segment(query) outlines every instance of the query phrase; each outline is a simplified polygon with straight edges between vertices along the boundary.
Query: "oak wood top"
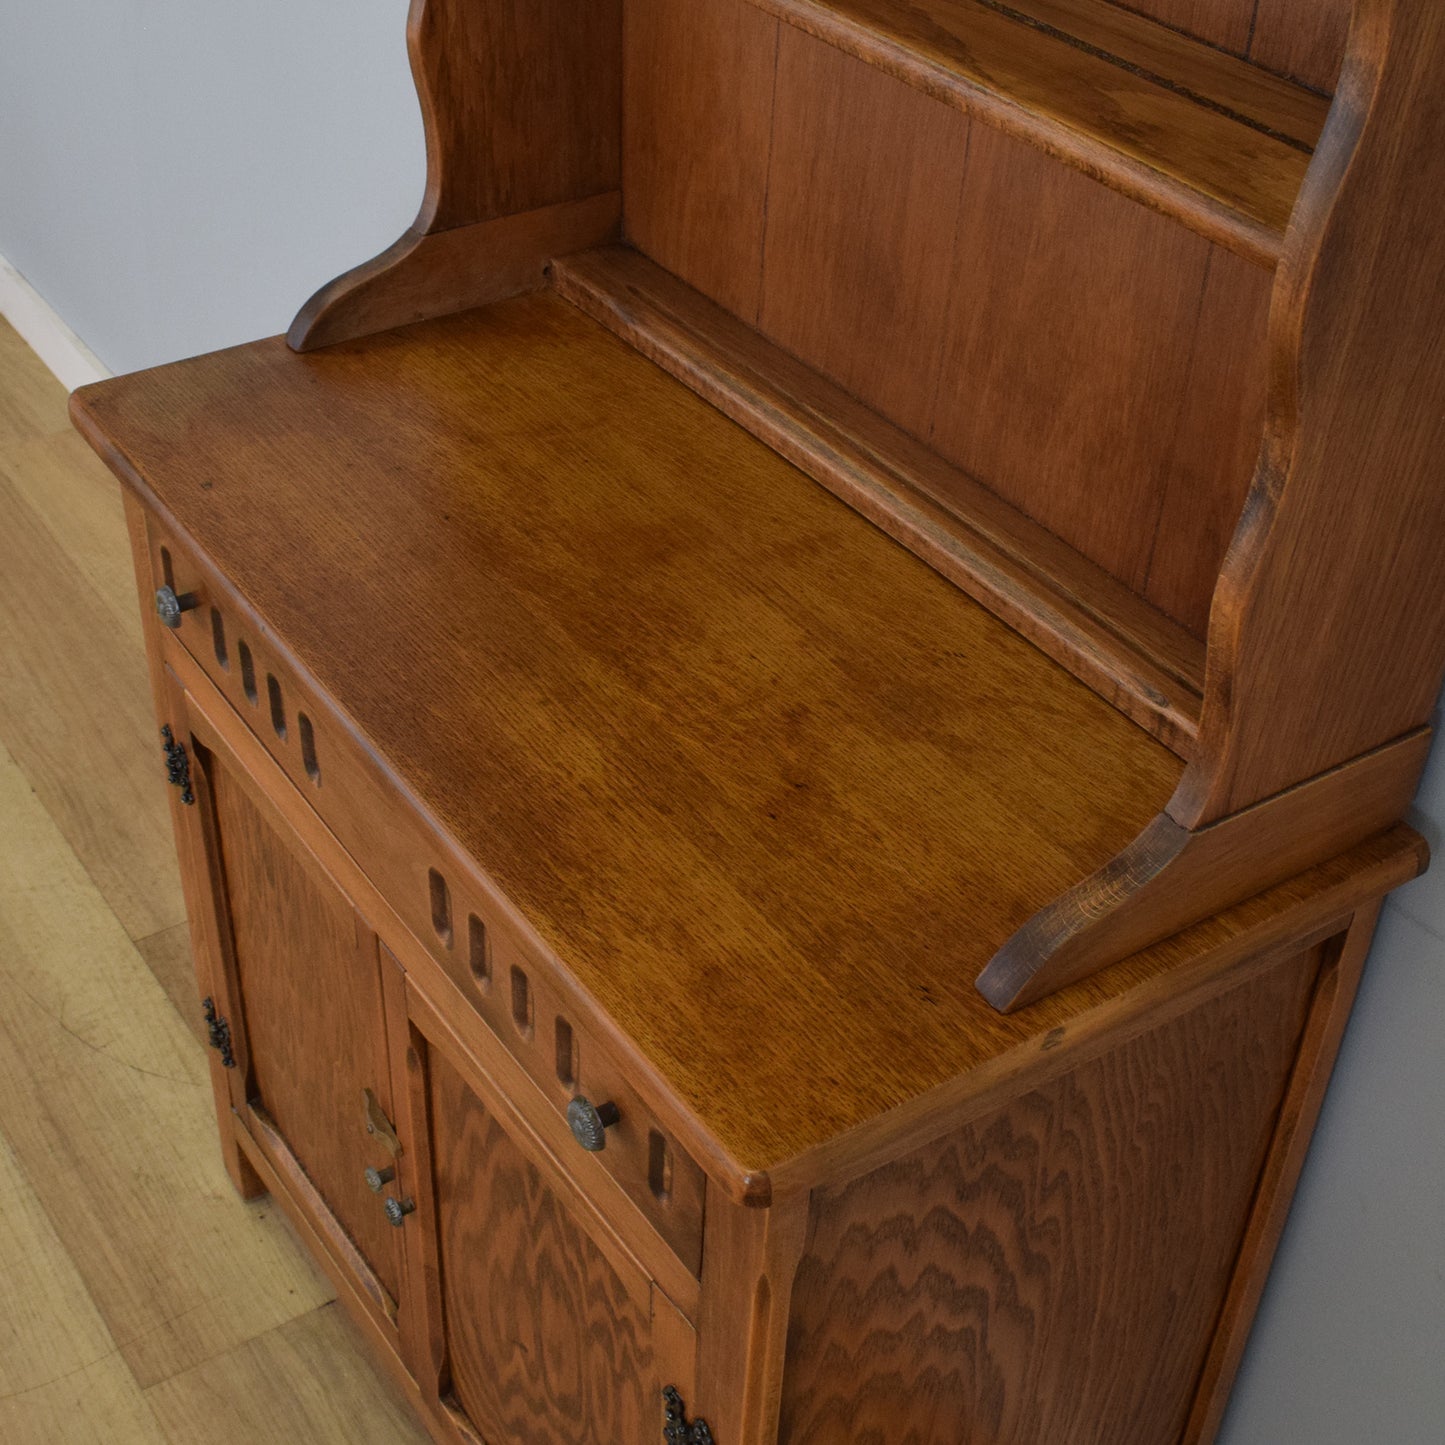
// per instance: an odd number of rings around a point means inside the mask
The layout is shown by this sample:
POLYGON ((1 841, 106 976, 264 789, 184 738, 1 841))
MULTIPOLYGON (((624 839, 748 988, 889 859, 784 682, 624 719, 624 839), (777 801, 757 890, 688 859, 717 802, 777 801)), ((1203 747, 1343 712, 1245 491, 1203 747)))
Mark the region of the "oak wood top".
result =
POLYGON ((973 990, 977 969, 1033 911, 1117 853, 1161 807, 1180 774, 1180 761, 944 579, 558 297, 541 294, 301 357, 270 340, 84 389, 75 416, 117 467, 223 568, 435 818, 511 898, 542 940, 633 1040, 741 1168, 769 1169, 987 1062, 1126 985, 1095 982, 1006 1021, 973 990))
POLYGON ((751 0, 763 9, 927 91, 1034 143, 1109 184, 1262 264, 1273 264, 1328 109, 1327 99, 1163 25, 1098 0, 836 0, 751 0))

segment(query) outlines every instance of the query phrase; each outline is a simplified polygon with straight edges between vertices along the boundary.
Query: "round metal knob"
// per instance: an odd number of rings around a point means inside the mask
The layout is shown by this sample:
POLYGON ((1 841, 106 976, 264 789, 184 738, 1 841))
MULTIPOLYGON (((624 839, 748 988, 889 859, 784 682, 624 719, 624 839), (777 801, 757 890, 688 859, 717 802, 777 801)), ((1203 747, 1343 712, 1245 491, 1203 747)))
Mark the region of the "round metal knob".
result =
POLYGON ((396 1175, 395 1168, 389 1166, 379 1170, 374 1167, 367 1167, 364 1173, 364 1181, 371 1192, 379 1194, 388 1183, 395 1179, 396 1175))
POLYGON ((414 1201, 410 1199, 398 1200, 392 1196, 384 1201, 384 1212, 389 1223, 395 1227, 402 1227, 405 1216, 415 1211, 416 1207, 414 1201))
POLYGON ((620 1121, 620 1113, 616 1105, 610 1102, 595 1106, 584 1097, 578 1096, 569 1103, 567 1114, 568 1123, 574 1138, 581 1147, 590 1152, 601 1152, 606 1146, 606 1130, 620 1121))
POLYGON ((180 627, 182 614, 199 606, 200 599, 196 593, 177 594, 171 586, 167 585, 157 589, 155 596, 156 611, 162 623, 169 628, 176 629, 180 627))

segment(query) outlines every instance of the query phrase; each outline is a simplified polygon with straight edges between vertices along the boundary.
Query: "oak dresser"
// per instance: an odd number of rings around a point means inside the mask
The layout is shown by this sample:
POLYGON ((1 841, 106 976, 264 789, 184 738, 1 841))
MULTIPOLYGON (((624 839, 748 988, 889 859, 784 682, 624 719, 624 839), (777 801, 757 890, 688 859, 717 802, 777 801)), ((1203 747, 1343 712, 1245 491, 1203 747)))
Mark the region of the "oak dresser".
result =
POLYGON ((1445 8, 1428 1, 1338 0, 414 0, 408 39, 429 142, 424 208, 394 248, 321 289, 280 337, 81 389, 74 420, 126 485, 164 763, 174 807, 223 1151, 237 1189, 280 1201, 435 1438, 450 1445, 1159 1445, 1214 1437, 1386 893, 1425 866, 1424 843, 1405 825, 1445 664, 1445 224, 1445 8))

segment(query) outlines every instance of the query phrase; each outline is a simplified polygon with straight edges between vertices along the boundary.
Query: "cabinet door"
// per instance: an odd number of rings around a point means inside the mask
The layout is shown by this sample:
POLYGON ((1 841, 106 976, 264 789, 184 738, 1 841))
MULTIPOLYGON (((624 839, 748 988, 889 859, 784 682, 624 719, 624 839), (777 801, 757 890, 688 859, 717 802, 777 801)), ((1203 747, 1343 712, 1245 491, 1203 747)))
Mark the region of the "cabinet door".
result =
POLYGON ((220 964, 238 1068, 232 1099, 237 1112, 337 1259, 374 1306, 379 1322, 394 1325, 402 1286, 399 1232, 386 1220, 384 1196, 368 1188, 365 1170, 393 1168, 390 1123, 394 1118, 377 935, 244 771, 189 695, 184 698, 196 793, 195 826, 200 829, 211 882, 220 964))
POLYGON ((490 1093, 481 1077, 432 1047, 427 1050, 434 1203, 451 1402, 484 1441, 516 1445, 659 1445, 663 1438, 662 1388, 670 1383, 689 1390, 696 1341, 692 1328, 561 1176, 556 1165, 490 1093))

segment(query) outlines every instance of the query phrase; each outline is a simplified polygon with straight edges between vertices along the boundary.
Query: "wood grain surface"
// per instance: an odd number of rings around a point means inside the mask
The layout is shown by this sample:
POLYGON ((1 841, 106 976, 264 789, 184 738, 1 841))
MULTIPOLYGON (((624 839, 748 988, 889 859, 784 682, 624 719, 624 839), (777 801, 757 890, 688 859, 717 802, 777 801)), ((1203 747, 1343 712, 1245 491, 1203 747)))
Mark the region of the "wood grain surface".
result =
MULTIPOLYGON (((1189 756, 1203 687, 1204 650, 1201 641, 1002 498, 633 249, 611 247, 563 258, 551 268, 555 288, 925 560, 1182 756, 1189 756)), ((1199 486, 1183 504, 1198 514, 1216 510, 1199 486)), ((1193 550, 1196 580, 1203 549, 1193 550)), ((1165 507, 1182 489, 1168 489, 1165 507)))
POLYGON ((1334 93, 1339 76, 1352 14, 1352 0, 1259 0, 1249 52, 1251 59, 1270 70, 1293 77, 1322 92, 1334 93))
POLYGON ((427 136, 428 172, 426 196, 415 228, 423 233, 438 232, 618 190, 620 169, 621 0, 594 0, 584 6, 564 0, 413 0, 407 38, 427 136))
POLYGON ((375 939, 344 898, 252 804, 227 768, 206 758, 206 780, 215 814, 226 907, 240 995, 235 1029, 244 1027, 250 1067, 248 1094, 260 1103, 318 1193, 395 1299, 400 1295, 400 1240, 382 1215, 381 1200, 363 1184, 364 1169, 387 1162, 363 1131, 363 1091, 370 1089, 386 1112, 392 1104, 375 939))
POLYGON ((1169 811, 1185 827, 1209 822, 1401 736, 1428 721, 1445 676, 1445 596, 1439 559, 1445 554, 1445 489, 1439 485, 1438 458, 1445 447, 1445 246, 1437 241, 1436 215, 1445 175, 1445 126, 1436 79, 1445 51, 1445 10, 1428 0, 1363 0, 1358 9, 1356 62, 1348 69, 1282 267, 1270 325, 1270 396, 1265 451, 1223 573, 1213 613, 1200 752, 1169 811))
MULTIPOLYGON (((752 9, 736 1, 685 8, 645 5, 628 14, 629 49, 645 82, 628 91, 628 127, 638 159, 625 173, 625 234, 642 252, 735 314, 844 394, 835 417, 858 401, 938 455, 916 471, 962 470, 1202 640, 1215 585, 1253 473, 1263 431, 1269 273, 1005 133, 790 24, 775 38, 740 22, 752 9)), ((1110 6, 1087 6, 1133 28, 1180 39, 1110 6)), ((613 297, 633 341, 629 303, 613 297)), ((930 547, 914 524, 906 537, 930 547)), ((1098 653, 1092 638, 1074 656, 1098 653)))
POLYGON ((938 324, 946 312, 970 130, 969 118, 789 26, 784 26, 777 55, 776 99, 758 327, 770 339, 811 364, 915 436, 927 436, 934 415, 943 359, 938 324))
POLYGON ((1268 275, 1077 174, 1062 169, 1015 139, 980 126, 972 134, 948 287, 949 311, 941 333, 944 355, 928 435, 931 446, 1201 637, 1217 577, 1247 489, 1261 436, 1268 275))
POLYGON ((845 1188, 814 1195, 810 1239, 794 1285, 780 1437, 798 1445, 1011 1445, 1020 1441, 1093 1439, 1101 1421, 1113 1421, 1139 1442, 1174 1440, 1182 1427, 1298 1040, 1319 961, 1313 956, 1288 960, 1260 978, 845 1188))
POLYGON ((881 0, 756 0, 761 9, 1021 138, 1249 258, 1273 264, 1327 106, 1319 98, 1178 32, 1141 22, 1098 0, 1024 0, 1004 6, 991 0, 929 0, 906 8, 881 0))
POLYGON ((1323 94, 1332 94, 1340 71, 1351 9, 1351 0, 1129 0, 1125 8, 1187 33, 1283 76, 1291 77, 1323 94))
POLYGON ((679 5, 668 0, 627 0, 625 7, 625 76, 623 175, 625 235, 664 266, 752 323, 759 303, 779 24, 746 0, 708 0, 705 4, 679 5))
POLYGON ((543 286, 547 262, 555 255, 614 239, 620 223, 621 197, 616 190, 432 234, 410 229, 386 251, 321 287, 303 306, 288 331, 288 343, 299 352, 475 307, 543 286))
POLYGON ((484 1438, 524 1445, 551 1445, 563 1439, 589 1445, 650 1440, 660 1416, 660 1388, 652 1346, 650 1290, 641 1271, 619 1271, 578 1227, 538 1171, 444 1057, 433 1051, 429 1060, 436 1196, 452 1387, 470 1419, 484 1438))
POLYGON ((1422 728, 1357 760, 1195 831, 1182 828, 1166 813, 1155 819, 1133 844, 1100 873, 1045 908, 998 953, 978 979, 980 990, 1000 1009, 1023 1006, 1238 899, 1331 858, 1403 818, 1416 791, 1432 741, 1431 731, 1422 728))
POLYGON ((199 541, 455 841, 517 906, 542 947, 565 965, 745 1166, 764 1165, 911 1091, 909 1058, 931 1079, 964 1032, 973 972, 1031 911, 1111 858, 1160 807, 1179 774, 1178 760, 916 559, 565 303, 540 295, 302 358, 269 341, 82 392, 77 414, 127 474, 199 541), (840 1060, 889 1060, 882 1077, 857 1075, 840 1060), (759 1095, 788 1101, 781 1111, 750 1107, 759 1095))

